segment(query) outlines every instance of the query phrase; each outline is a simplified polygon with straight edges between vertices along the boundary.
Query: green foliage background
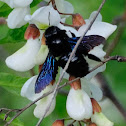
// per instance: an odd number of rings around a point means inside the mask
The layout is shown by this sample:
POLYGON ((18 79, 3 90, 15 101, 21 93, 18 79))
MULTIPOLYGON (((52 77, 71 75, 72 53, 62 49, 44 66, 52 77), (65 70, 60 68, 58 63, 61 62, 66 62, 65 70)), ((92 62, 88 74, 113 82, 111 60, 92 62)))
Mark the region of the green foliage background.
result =
MULTIPOLYGON (((21 108, 23 107, 30 102, 26 99, 21 97, 20 94, 20 90, 25 81, 31 76, 29 71, 24 73, 16 72, 10 69, 5 65, 5 58, 13 53, 25 44, 24 36, 24 32, 27 26, 28 25, 26 25, 19 29, 15 29, 13 30, 9 29, 6 25, 0 25, 0 108, 4 107, 11 108, 21 108)), ((126 108, 126 64, 124 63, 118 63, 114 61, 112 61, 107 64, 107 68, 105 72, 105 74, 112 89, 114 93, 125 108, 126 108)), ((125 0, 107 0, 107 1, 102 10, 101 13, 103 17, 103 21, 111 23, 115 17, 122 15, 126 10, 126 4, 125 0)), ((97 10, 101 2, 101 0, 67 0, 72 3, 75 9, 75 13, 79 13, 83 15, 84 19, 88 18, 91 12, 97 10)), ((61 118, 65 118, 69 115, 67 115, 65 106, 66 102, 66 96, 61 95, 57 95, 57 102, 56 107, 54 111, 51 115, 46 118, 42 124, 42 126, 51 126, 52 122, 57 119, 61 118)), ((34 106, 30 108, 26 111, 16 120, 10 125, 12 126, 33 126, 37 123, 38 119, 33 116, 33 112, 35 105, 34 106)), ((103 108, 103 112, 107 115, 108 118, 115 122, 115 126, 126 126, 126 124, 123 119, 121 115, 113 104, 109 100, 109 104, 108 104, 103 108)), ((126 30, 125 30, 115 50, 112 55, 119 55, 126 56, 126 30)), ((11 9, 5 4, 1 2, 0 3, 0 17, 4 17, 7 18, 7 16, 10 12, 13 9, 11 9)), ((34 1, 31 5, 32 13, 37 7, 38 9, 38 3, 42 0, 34 0, 34 1)), ((0 126, 3 126, 5 122, 2 121, 4 115, 0 113, 0 126)), ((116 32, 109 38, 108 42, 111 42, 115 36, 116 32)), ((37 69, 37 65, 34 69, 37 75, 38 72, 37 69)), ((68 23, 71 23, 71 19, 69 17, 68 23)), ((9 116, 13 116, 13 114, 9 116)))

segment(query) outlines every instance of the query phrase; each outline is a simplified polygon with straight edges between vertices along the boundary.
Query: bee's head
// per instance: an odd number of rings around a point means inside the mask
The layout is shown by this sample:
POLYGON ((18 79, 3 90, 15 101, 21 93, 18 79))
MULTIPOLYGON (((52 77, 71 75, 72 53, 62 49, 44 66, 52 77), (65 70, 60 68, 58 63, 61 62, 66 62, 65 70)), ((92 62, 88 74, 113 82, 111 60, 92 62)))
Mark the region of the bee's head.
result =
POLYGON ((65 53, 69 51, 70 50, 71 50, 70 46, 68 42, 68 37, 65 30, 62 30, 55 26, 52 26, 48 28, 45 32, 46 44, 48 47, 50 51, 55 57, 60 56, 65 53))
POLYGON ((54 35, 58 34, 59 31, 60 33, 60 29, 59 28, 55 26, 52 26, 48 28, 45 32, 45 37, 46 39, 53 36, 54 35))

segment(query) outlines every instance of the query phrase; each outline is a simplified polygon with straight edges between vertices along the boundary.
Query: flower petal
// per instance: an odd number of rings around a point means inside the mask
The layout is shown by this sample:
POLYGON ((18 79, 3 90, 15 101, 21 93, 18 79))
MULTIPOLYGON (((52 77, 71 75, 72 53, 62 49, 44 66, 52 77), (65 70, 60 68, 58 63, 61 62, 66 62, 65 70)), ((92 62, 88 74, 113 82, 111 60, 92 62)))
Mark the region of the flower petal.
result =
POLYGON ((91 94, 90 86, 89 88, 89 82, 90 84, 89 80, 88 80, 84 77, 82 78, 81 79, 81 84, 82 88, 89 96, 89 97, 93 96, 91 94))
POLYGON ((67 111, 70 117, 76 120, 90 119, 89 118, 91 117, 92 113, 92 106, 91 101, 89 97, 86 92, 81 89, 82 90, 75 90, 72 88, 71 88, 67 98, 67 102, 66 105, 67 111))
MULTIPOLYGON (((50 95, 46 97, 42 99, 41 99, 34 110, 34 113, 35 117, 40 118, 43 116, 46 110, 46 109, 50 102, 52 98, 52 95, 50 95)), ((50 114, 51 114, 54 109, 55 109, 56 99, 54 99, 52 103, 50 108, 45 117, 46 117, 50 114)))
MULTIPOLYGON (((49 92, 49 91, 54 89, 54 86, 50 84, 50 85, 47 86, 44 90, 39 93, 35 94, 35 84, 38 77, 38 75, 36 75, 32 77, 26 81, 21 90, 21 96, 24 97, 25 97, 30 100, 33 101, 37 99, 45 93, 49 92)), ((40 101, 39 101, 35 104, 39 104, 40 101)))
MULTIPOLYGON (((74 11, 74 9, 71 3, 68 2, 63 0, 55 0, 58 11, 62 13, 73 13, 74 11)), ((69 15, 61 15, 61 17, 69 17, 69 15)))
POLYGON ((103 60, 105 55, 106 55, 106 52, 102 50, 104 49, 102 49, 103 47, 102 43, 101 45, 95 47, 88 53, 91 54, 97 57, 102 60, 103 60))
POLYGON ((11 8, 24 7, 25 7, 31 4, 33 0, 0 0, 0 1, 4 2, 10 6, 11 8))
POLYGON ((14 7, 25 7, 31 4, 33 0, 10 0, 14 2, 14 7))
POLYGON ((25 45, 20 49, 12 55, 8 57, 7 56, 6 62, 5 60, 7 66, 10 68, 15 70, 18 71, 22 72, 27 71, 33 68, 35 65, 34 59, 38 52, 40 48, 40 43, 38 39, 32 40, 34 39, 29 39, 25 45))
POLYGON ((41 47, 38 53, 35 58, 35 64, 40 65, 44 63, 49 52, 49 50, 47 46, 48 45, 41 45, 41 47))
MULTIPOLYGON (((69 75, 66 71, 63 77, 63 78, 68 80, 69 79, 69 75)), ((64 69, 60 68, 60 76, 62 74, 63 70, 64 69)))
POLYGON ((85 77, 87 80, 91 80, 97 73, 102 72, 106 69, 106 64, 103 65, 92 72, 86 75, 85 77))
POLYGON ((82 88, 88 95, 98 101, 100 101, 102 99, 103 95, 102 91, 98 86, 93 83, 92 83, 84 77, 82 79, 81 77, 81 82, 82 88))
POLYGON ((56 26, 62 30, 66 30, 67 35, 70 37, 72 37, 71 33, 75 34, 76 37, 80 37, 80 33, 79 35, 78 31, 71 27, 67 26, 65 26, 59 23, 59 24, 56 26))
POLYGON ((114 126, 114 123, 107 119, 103 113, 97 113, 96 111, 96 113, 92 115, 91 120, 93 122, 97 124, 97 126, 114 126))
MULTIPOLYGON (((97 11, 93 11, 90 16, 89 18, 90 22, 93 18, 94 20, 95 14, 96 16, 97 11)), ((95 21, 96 23, 96 21, 100 21, 101 23, 102 19, 102 15, 99 13, 95 21)))
POLYGON ((96 101, 100 101, 103 97, 103 93, 101 89, 97 86, 91 83, 89 83, 90 90, 92 93, 92 99, 93 97, 96 101))
POLYGON ((8 27, 12 29, 17 28, 19 28, 27 23, 24 19, 25 16, 30 13, 30 7, 26 7, 24 8, 15 8, 9 15, 7 21, 8 27))
POLYGON ((31 17, 31 18, 28 19, 30 20, 37 25, 38 28, 42 29, 46 29, 49 25, 51 26, 53 26, 51 25, 56 26, 58 23, 59 25, 60 19, 61 21, 59 13, 55 10, 54 9, 50 4, 49 6, 45 6, 40 8, 35 11, 31 17))
POLYGON ((40 95, 41 97, 43 93, 42 92, 38 94, 35 94, 35 83, 38 76, 37 74, 36 76, 34 76, 27 80, 23 86, 21 90, 21 96, 24 97, 28 98, 29 100, 33 101, 40 97, 40 95))
POLYGON ((9 7, 14 8, 13 4, 13 0, 0 0, 1 1, 6 3, 7 4, 9 5, 7 6, 11 6, 9 7))
MULTIPOLYGON (((90 30, 89 29, 86 35, 98 35, 104 37, 106 39, 116 30, 117 26, 116 25, 108 24, 110 23, 95 21, 97 22, 94 22, 90 30)), ((83 25, 83 26, 79 28, 78 33, 79 31, 80 35, 83 35, 84 31, 86 30, 89 25, 90 21, 86 22, 86 25, 83 25)))

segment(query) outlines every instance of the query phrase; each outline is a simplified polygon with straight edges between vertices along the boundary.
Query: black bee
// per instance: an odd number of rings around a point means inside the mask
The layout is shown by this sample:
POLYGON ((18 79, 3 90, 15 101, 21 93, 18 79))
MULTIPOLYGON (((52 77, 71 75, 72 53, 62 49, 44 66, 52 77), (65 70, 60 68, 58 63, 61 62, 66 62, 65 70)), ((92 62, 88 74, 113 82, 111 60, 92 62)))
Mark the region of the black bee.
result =
MULTIPOLYGON (((39 93, 42 90, 48 85, 49 85, 52 80, 55 80, 56 75, 58 70, 58 66, 64 68, 73 49, 79 39, 79 37, 74 37, 76 36, 72 33, 71 33, 73 37, 72 38, 68 37, 65 30, 61 30, 57 27, 55 26, 51 26, 45 31, 46 45, 47 45, 49 49, 49 53, 44 64, 40 73, 37 79, 35 86, 35 93, 39 93), (58 57, 58 60, 56 60, 56 57, 58 57)), ((75 77, 83 77, 88 74, 89 70, 88 64, 85 59, 84 56, 88 56, 88 58, 100 62, 101 60, 97 57, 87 53, 95 47, 99 45, 104 43, 105 39, 104 37, 96 35, 88 35, 90 36, 85 36, 79 46, 74 56, 71 60, 71 61, 67 70, 68 71, 66 72, 75 77)))

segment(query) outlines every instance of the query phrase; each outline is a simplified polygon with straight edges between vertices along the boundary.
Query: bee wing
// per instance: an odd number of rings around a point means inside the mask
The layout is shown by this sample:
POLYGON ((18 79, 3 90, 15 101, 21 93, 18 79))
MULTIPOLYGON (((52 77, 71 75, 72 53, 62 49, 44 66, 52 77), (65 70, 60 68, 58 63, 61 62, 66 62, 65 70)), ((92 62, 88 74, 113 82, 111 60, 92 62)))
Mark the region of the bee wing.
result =
MULTIPOLYGON (((105 40, 105 38, 101 36, 97 35, 91 35, 87 36, 84 36, 78 48, 79 49, 84 51, 82 52, 86 54, 87 53, 95 47, 101 44, 104 44, 105 40)), ((76 44, 79 39, 79 37, 72 37, 71 39, 70 37, 68 41, 71 46, 72 49, 76 44)))
POLYGON ((44 64, 43 64, 41 72, 40 72, 38 77, 36 81, 35 88, 35 93, 40 93, 42 89, 43 90, 47 85, 49 85, 52 80, 56 80, 55 79, 57 73, 58 67, 58 63, 54 56, 50 54, 48 54, 48 55, 44 64))
MULTIPOLYGON (((87 53, 90 51, 95 47, 101 45, 99 44, 104 44, 105 40, 105 38, 101 36, 97 35, 90 35, 88 36, 84 36, 79 46, 78 47, 77 52, 75 53, 80 54, 84 54, 86 57, 86 55, 91 59, 98 61, 100 61, 100 59, 93 55, 87 53)), ((79 37, 72 37, 74 38, 70 38, 68 41, 71 46, 72 50, 73 49, 76 43, 79 39, 79 37)))

